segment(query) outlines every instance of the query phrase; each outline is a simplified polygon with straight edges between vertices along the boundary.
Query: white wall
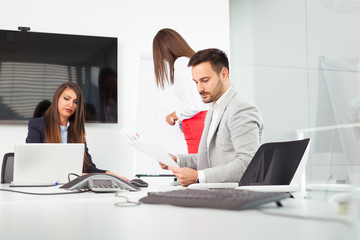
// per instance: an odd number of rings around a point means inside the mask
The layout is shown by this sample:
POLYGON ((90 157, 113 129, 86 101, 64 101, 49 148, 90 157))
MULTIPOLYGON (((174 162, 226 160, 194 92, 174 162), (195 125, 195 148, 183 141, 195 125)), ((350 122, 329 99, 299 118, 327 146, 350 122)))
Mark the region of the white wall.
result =
MULTIPOLYGON (((229 49, 229 13, 228 0, 131 0, 104 0, 100 1, 90 0, 68 0, 58 1, 38 0, 34 1, 20 0, 2 0, 0 11, 0 29, 17 30, 18 26, 29 26, 33 32, 43 32, 90 35, 118 37, 118 49, 119 55, 118 78, 120 82, 118 86, 119 98, 119 124, 86 124, 88 146, 94 160, 98 167, 111 170, 121 175, 132 177, 134 173, 134 150, 122 141, 119 130, 124 127, 136 128, 137 118, 137 107, 140 72, 140 60, 142 55, 151 53, 152 45, 152 39, 158 30, 165 27, 170 27, 181 33, 194 49, 198 50, 210 47, 215 47, 223 49, 229 49)), ((0 126, 0 156, 7 152, 12 152, 14 143, 24 143, 27 133, 27 124, 2 124, 0 126)))
POLYGON ((305 0, 283 1, 285 0, 255 1, 245 0, 237 1, 233 0, 231 4, 231 42, 232 64, 233 74, 232 78, 240 79, 240 84, 244 84, 246 88, 238 87, 242 93, 249 96, 256 103, 263 115, 265 125, 265 142, 269 141, 286 140, 295 138, 295 129, 308 127, 309 121, 307 110, 308 106, 307 83, 307 66, 305 6, 305 0))

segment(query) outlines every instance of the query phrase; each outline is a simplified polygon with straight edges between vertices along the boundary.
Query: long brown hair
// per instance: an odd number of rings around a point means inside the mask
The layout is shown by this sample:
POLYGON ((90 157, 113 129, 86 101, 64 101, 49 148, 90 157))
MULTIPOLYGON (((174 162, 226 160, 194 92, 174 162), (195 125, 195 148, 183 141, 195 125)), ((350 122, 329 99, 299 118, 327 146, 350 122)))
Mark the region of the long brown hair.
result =
MULTIPOLYGON (((45 143, 61 143, 60 126, 60 119, 58 109, 58 101, 60 97, 64 90, 68 89, 72 89, 76 93, 77 97, 77 107, 75 113, 68 119, 69 123, 68 134, 68 140, 72 143, 85 143, 85 121, 84 98, 82 92, 80 88, 76 83, 71 82, 67 82, 60 85, 56 90, 53 96, 52 104, 48 109, 45 114, 45 128, 46 126, 45 135, 45 143)), ((86 153, 84 155, 84 165, 90 166, 86 153)))
POLYGON ((164 28, 159 31, 156 35, 153 40, 153 53, 154 69, 156 80, 157 86, 164 89, 166 80, 169 83, 174 84, 174 63, 177 58, 182 57, 187 57, 191 58, 195 53, 195 52, 188 44, 179 33, 173 30, 168 28, 164 28), (166 61, 169 65, 170 79, 169 78, 166 66, 166 61))

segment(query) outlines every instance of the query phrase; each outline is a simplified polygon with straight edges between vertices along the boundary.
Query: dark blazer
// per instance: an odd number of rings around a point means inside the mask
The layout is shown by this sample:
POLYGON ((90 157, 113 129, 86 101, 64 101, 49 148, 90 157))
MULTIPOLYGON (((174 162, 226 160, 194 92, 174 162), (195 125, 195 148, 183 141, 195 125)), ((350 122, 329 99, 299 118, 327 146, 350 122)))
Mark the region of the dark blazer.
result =
MULTIPOLYGON (((44 117, 39 117, 41 118, 36 118, 29 120, 28 125, 28 135, 26 139, 26 143, 44 143, 45 139, 45 121, 44 117)), ((96 168, 96 165, 92 162, 92 158, 88 151, 88 149, 86 143, 85 144, 85 150, 90 166, 84 166, 85 168, 85 173, 94 173, 96 172, 103 173, 107 171, 96 168)), ((70 142, 69 138, 67 142, 70 142)))

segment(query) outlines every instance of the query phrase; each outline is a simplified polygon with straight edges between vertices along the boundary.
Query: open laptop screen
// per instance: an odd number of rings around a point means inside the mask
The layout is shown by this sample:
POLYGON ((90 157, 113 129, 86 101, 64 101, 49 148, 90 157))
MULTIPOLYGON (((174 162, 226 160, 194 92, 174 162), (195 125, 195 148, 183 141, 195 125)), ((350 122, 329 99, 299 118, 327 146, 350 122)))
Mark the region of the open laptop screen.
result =
POLYGON ((28 144, 16 144, 14 151, 14 172, 12 186, 41 186, 61 184, 68 182, 68 173, 74 173, 79 175, 82 173, 82 169, 84 156, 84 144, 78 143, 73 144, 49 143, 32 143, 28 144))

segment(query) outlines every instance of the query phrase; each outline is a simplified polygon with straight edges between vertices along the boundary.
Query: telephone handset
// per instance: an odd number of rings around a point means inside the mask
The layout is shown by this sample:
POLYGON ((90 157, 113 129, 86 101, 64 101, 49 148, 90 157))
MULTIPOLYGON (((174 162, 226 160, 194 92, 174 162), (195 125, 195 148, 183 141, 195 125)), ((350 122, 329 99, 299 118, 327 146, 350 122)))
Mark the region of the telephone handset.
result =
POLYGON ((91 173, 89 174, 83 175, 71 181, 60 187, 60 188, 65 189, 72 190, 79 189, 83 190, 84 189, 88 189, 94 192, 115 192, 123 190, 134 191, 138 191, 141 189, 122 179, 112 175, 95 173, 91 173))

